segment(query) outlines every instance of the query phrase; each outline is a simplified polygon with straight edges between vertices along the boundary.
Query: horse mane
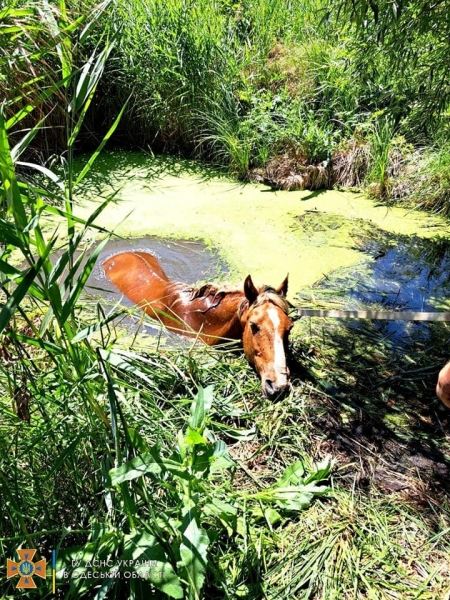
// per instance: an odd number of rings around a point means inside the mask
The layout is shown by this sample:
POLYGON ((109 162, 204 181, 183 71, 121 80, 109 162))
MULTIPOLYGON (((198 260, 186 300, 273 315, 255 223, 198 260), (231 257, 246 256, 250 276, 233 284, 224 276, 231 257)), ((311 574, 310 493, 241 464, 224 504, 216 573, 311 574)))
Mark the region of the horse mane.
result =
POLYGON ((257 307, 267 302, 269 302, 273 304, 282 310, 286 315, 290 308, 289 303, 284 295, 279 294, 275 289, 269 286, 265 285, 257 291, 259 292, 257 298, 251 306, 253 307, 257 307))
MULTIPOLYGON (((243 289, 225 284, 221 286, 209 283, 198 286, 193 286, 174 281, 170 286, 170 293, 178 293, 180 297, 174 302, 174 305, 179 302, 186 301, 192 302, 196 300, 204 301, 205 307, 202 312, 205 312, 220 305, 220 304, 227 295, 233 294, 242 296, 243 298, 238 310, 239 317, 246 310, 250 308, 249 303, 243 294, 243 289)), ((258 289, 258 295, 255 301, 252 303, 251 308, 255 308, 269 302, 274 305, 287 314, 290 308, 289 302, 272 287, 267 285, 264 285, 258 289)))
POLYGON ((243 295, 242 289, 225 284, 221 286, 209 283, 198 286, 193 286, 178 282, 173 282, 169 287, 169 293, 175 293, 179 295, 179 298, 173 303, 174 307, 177 303, 185 301, 193 302, 197 300, 204 304, 204 308, 201 312, 205 312, 220 305, 223 300, 227 295, 234 294, 243 295))

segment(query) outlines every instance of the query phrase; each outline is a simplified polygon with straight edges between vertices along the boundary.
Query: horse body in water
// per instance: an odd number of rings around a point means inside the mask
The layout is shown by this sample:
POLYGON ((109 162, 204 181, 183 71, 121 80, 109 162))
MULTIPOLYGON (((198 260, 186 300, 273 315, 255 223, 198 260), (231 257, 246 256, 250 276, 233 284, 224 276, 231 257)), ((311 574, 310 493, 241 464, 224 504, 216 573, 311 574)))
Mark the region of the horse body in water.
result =
POLYGON ((209 284, 198 287, 192 287, 182 283, 170 281, 156 258, 147 252, 132 251, 118 254, 106 260, 103 264, 105 274, 122 293, 141 308, 150 316, 156 319, 169 329, 181 334, 199 338, 210 346, 226 340, 242 340, 245 356, 261 377, 264 395, 270 398, 288 390, 290 386, 286 355, 289 332, 293 324, 288 315, 288 304, 286 298, 288 278, 276 289, 266 286, 255 288, 250 275, 245 279, 243 290, 209 284))

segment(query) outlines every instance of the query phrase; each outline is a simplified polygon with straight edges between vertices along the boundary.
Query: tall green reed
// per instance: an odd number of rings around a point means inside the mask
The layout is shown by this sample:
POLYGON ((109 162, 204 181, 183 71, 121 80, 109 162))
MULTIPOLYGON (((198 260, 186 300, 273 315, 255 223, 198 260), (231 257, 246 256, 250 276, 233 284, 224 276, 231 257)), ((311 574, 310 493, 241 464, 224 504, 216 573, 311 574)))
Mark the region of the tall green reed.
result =
POLYGON ((376 195, 381 198, 385 198, 388 192, 389 178, 390 154, 392 144, 395 134, 395 124, 389 116, 382 115, 374 120, 372 130, 369 137, 370 141, 371 155, 371 167, 367 177, 367 181, 376 185, 376 195))
MULTIPOLYGON (((20 137, 15 128, 42 104, 23 101, 19 109, 11 102, 0 111, 0 217, 2 292, 0 316, 0 428, 0 495, 3 508, 0 518, 0 544, 6 556, 13 556, 16 547, 35 547, 45 556, 54 548, 58 555, 58 586, 66 598, 103 597, 109 592, 126 597, 142 597, 157 592, 165 597, 200 599, 206 586, 219 590, 223 584, 214 565, 214 550, 224 539, 246 537, 246 546, 253 545, 250 519, 261 519, 261 506, 273 504, 280 515, 301 510, 326 489, 314 484, 327 477, 329 466, 307 475, 297 463, 278 482, 259 494, 232 491, 230 474, 235 468, 222 441, 216 436, 210 416, 213 403, 212 389, 202 386, 203 375, 192 355, 173 358, 148 357, 115 348, 113 314, 105 317, 100 306, 97 317, 87 324, 79 311, 84 285, 108 236, 92 250, 83 241, 90 228, 97 228, 96 219, 114 196, 108 197, 86 221, 76 216, 76 189, 94 166, 96 157, 117 126, 124 108, 80 172, 75 169, 75 147, 115 41, 109 36, 94 37, 88 60, 79 64, 75 48, 95 23, 99 11, 108 10, 108 2, 73 20, 63 0, 56 5, 36 4, 21 22, 16 43, 32 60, 29 36, 43 36, 53 44, 52 62, 59 67, 53 91, 63 103, 66 143, 63 171, 54 172, 45 166, 20 159, 46 122, 46 114, 20 137), (134 565, 129 578, 110 576, 105 566, 139 561, 147 568, 142 578, 134 565), (103 561, 100 578, 75 577, 76 560, 83 574, 93 561, 103 561), (191 413, 186 427, 184 408, 191 403, 191 413), (49 218, 57 219, 57 226, 52 228, 49 218), (190 390, 191 385, 199 390, 195 396, 190 390)), ((8 21, 19 15, 12 9, 1 16, 8 21)), ((36 595, 48 596, 48 588, 39 587, 36 595)), ((4 582, 9 593, 14 583, 4 582)), ((229 374, 224 380, 237 380, 229 374)))
POLYGON ((74 190, 89 171, 101 149, 116 127, 121 113, 97 149, 78 174, 74 171, 74 147, 88 108, 97 89, 113 40, 106 38, 94 43, 86 63, 79 64, 76 49, 96 21, 100 12, 107 10, 110 2, 106 1, 74 19, 63 0, 56 4, 34 3, 27 9, 8 8, 2 11, 3 35, 12 54, 25 56, 31 65, 22 85, 22 97, 9 97, 0 108, 0 238, 1 304, 0 308, 1 358, 0 374, 1 406, 7 436, 2 438, 0 495, 5 507, 1 517, 0 534, 3 543, 13 550, 9 541, 34 547, 42 533, 35 529, 55 530, 60 541, 65 537, 62 515, 53 497, 65 503, 72 522, 86 521, 92 503, 89 499, 100 483, 90 473, 102 469, 102 460, 96 455, 96 436, 109 448, 109 419, 100 401, 102 386, 98 371, 95 351, 87 339, 75 344, 74 338, 80 326, 79 302, 85 283, 106 240, 89 253, 82 239, 111 198, 107 199, 87 220, 78 219, 74 211, 74 190), (43 103, 52 100, 52 94, 57 95, 56 104, 64 100, 66 142, 65 173, 57 173, 41 165, 20 159, 46 124, 47 115, 42 115, 43 103), (53 84, 39 92, 43 77, 33 77, 33 60, 38 72, 50 61, 56 71, 53 84), (11 413, 8 397, 17 405, 19 416, 26 420, 33 416, 33 428, 28 428, 11 413), (26 117, 39 114, 33 127, 20 131, 26 117), (75 408, 85 416, 77 431, 73 429, 75 408), (87 502, 84 507, 73 502, 77 494, 87 502), (34 50, 45 41, 45 54, 34 50), (33 177, 33 171, 43 176, 38 184, 33 177), (59 224, 52 230, 51 219, 59 224), (86 477, 93 487, 87 488, 86 477), (65 483, 61 490, 57 481, 65 483), (17 141, 12 147, 9 139, 17 141))

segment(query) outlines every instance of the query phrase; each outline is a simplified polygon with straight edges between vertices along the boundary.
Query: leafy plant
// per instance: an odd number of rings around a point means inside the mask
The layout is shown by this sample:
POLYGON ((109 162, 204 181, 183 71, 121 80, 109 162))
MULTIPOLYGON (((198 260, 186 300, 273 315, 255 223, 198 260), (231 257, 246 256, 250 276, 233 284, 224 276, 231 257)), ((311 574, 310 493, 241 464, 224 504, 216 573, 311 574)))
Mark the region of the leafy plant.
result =
MULTIPOLYGON (((214 401, 212 387, 200 388, 191 405, 190 414, 186 430, 177 434, 177 445, 172 455, 165 456, 157 444, 110 471, 108 488, 114 488, 113 502, 116 525, 107 527, 95 526, 90 539, 84 546, 66 551, 60 563, 60 577, 70 580, 71 596, 78 598, 89 591, 89 583, 75 577, 85 566, 100 565, 109 590, 114 584, 119 585, 117 573, 135 573, 130 576, 134 589, 149 590, 153 586, 173 598, 200 598, 212 561, 211 548, 228 530, 228 535, 239 536, 253 529, 262 514, 274 524, 283 518, 270 505, 276 506, 281 513, 298 512, 309 506, 314 497, 328 494, 331 489, 317 484, 329 477, 331 462, 325 461, 316 467, 313 473, 306 475, 303 462, 298 462, 288 468, 275 484, 256 494, 233 491, 229 488, 229 474, 235 467, 223 442, 217 439, 210 428, 210 412, 214 401), (143 517, 148 510, 153 515, 151 519, 143 517)), ((110 386, 110 401, 112 414, 120 410, 117 396, 110 386)), ((105 363, 116 364, 113 354, 102 352, 105 363)), ((142 439, 139 444, 142 450, 145 445, 142 439)))

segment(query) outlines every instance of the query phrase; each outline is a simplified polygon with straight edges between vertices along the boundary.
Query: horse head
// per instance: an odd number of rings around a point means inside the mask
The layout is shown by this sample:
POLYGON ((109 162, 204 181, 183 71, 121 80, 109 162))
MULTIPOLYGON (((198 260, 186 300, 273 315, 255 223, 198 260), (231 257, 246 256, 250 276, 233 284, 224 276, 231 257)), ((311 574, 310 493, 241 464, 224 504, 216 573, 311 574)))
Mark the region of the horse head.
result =
POLYGON ((257 290, 249 274, 244 283, 245 299, 239 312, 243 333, 243 345, 245 356, 260 376, 264 395, 268 398, 272 398, 285 392, 290 389, 289 372, 286 358, 289 333, 293 324, 287 313, 289 307, 286 298, 288 283, 287 277, 277 289, 265 286, 257 290))

